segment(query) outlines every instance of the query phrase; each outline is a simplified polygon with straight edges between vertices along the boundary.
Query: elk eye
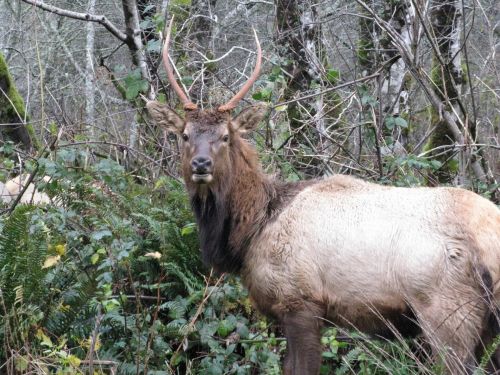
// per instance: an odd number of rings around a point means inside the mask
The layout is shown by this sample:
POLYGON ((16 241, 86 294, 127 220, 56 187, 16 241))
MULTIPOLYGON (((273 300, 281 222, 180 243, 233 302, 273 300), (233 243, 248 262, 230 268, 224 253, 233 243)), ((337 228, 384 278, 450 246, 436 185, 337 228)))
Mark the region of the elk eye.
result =
POLYGON ((189 136, 185 133, 184 134, 183 132, 182 137, 184 141, 188 141, 189 140, 189 136))
POLYGON ((228 142, 229 140, 229 135, 227 134, 225 135, 224 135, 222 139, 224 142, 228 142))

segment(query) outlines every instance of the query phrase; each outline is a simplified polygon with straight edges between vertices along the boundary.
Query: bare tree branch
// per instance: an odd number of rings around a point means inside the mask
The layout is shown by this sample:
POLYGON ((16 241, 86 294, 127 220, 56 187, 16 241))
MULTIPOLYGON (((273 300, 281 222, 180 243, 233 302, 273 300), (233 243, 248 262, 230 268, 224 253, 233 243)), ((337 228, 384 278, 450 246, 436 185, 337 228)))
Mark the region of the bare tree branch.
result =
MULTIPOLYGON (((382 19, 365 3, 361 0, 355 1, 364 8, 368 13, 372 15, 379 26, 386 31, 393 41, 393 44, 399 52, 402 58, 406 63, 410 72, 416 81, 417 81, 432 105, 439 114, 440 118, 444 119, 455 141, 460 144, 468 144, 469 148, 463 150, 471 162, 471 166, 474 173, 477 178, 482 181, 488 179, 495 182, 493 176, 481 166, 480 158, 476 157, 477 152, 477 148, 472 146, 475 142, 470 138, 470 134, 462 132, 459 126, 461 120, 456 112, 453 111, 453 106, 449 98, 445 96, 443 102, 438 96, 433 89, 433 83, 429 76, 425 74, 421 66, 418 66, 413 63, 414 59, 413 53, 409 50, 399 34, 394 30, 393 26, 382 19), (446 104, 451 110, 446 108, 446 104)), ((499 189, 496 189, 497 194, 499 189)), ((439 53, 439 50, 435 52, 439 53)))
POLYGON ((102 15, 94 15, 86 13, 82 13, 71 11, 53 6, 37 0, 21 0, 28 4, 32 5, 45 11, 53 13, 62 16, 84 21, 94 22, 98 23, 102 25, 116 37, 123 42, 127 42, 128 40, 127 35, 122 31, 115 26, 112 22, 108 20, 106 16, 102 15))
POLYGON ((344 83, 328 88, 319 92, 315 92, 311 94, 306 95, 291 100, 275 103, 277 104, 272 105, 272 108, 275 108, 304 100, 316 97, 316 96, 320 95, 340 89, 357 83, 362 82, 376 78, 380 75, 380 69, 375 73, 368 76, 362 77, 358 79, 344 83))

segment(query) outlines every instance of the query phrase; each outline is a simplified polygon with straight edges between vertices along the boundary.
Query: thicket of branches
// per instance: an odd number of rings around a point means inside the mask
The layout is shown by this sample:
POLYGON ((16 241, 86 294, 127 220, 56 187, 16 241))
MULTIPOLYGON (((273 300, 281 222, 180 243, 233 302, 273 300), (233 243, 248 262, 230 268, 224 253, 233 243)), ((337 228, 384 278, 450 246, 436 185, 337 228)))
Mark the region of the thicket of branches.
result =
MULTIPOLYGON (((344 172, 386 184, 408 186, 462 185, 499 203, 500 153, 500 75, 497 56, 500 32, 499 10, 495 0, 399 0, 349 1, 249 0, 77 1, 1 0, 0 11, 0 182, 26 173, 59 204, 46 208, 5 205, 0 224, 0 299, 2 348, 0 358, 10 372, 57 370, 85 371, 96 366, 119 372, 212 373, 278 372, 278 361, 284 347, 279 329, 254 314, 236 279, 216 279, 198 263, 195 227, 179 181, 177 140, 148 120, 143 101, 156 98, 183 112, 165 77, 160 54, 166 22, 175 15, 171 56, 181 83, 202 109, 222 104, 245 82, 255 63, 254 27, 264 49, 264 70, 245 102, 268 101, 271 113, 253 137, 267 171, 292 181, 344 172)), ((391 371, 392 366, 402 366, 409 372, 438 372, 405 343, 383 346, 358 338, 340 342, 336 337, 348 334, 330 330, 324 335, 325 357, 342 372, 391 371)))

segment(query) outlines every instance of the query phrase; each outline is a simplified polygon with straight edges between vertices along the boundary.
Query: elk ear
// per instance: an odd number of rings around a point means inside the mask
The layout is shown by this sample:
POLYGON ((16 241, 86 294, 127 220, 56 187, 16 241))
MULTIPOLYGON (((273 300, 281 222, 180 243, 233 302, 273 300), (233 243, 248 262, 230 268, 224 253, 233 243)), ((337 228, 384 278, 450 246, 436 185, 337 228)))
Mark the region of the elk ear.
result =
POLYGON ((268 107, 266 104, 262 103, 260 104, 248 107, 242 110, 231 122, 233 130, 244 134, 254 130, 267 113, 268 107))
POLYGON ((175 111, 171 109, 166 105, 157 101, 147 101, 146 106, 148 112, 156 124, 165 128, 169 131, 180 134, 183 130, 184 126, 184 121, 175 111))

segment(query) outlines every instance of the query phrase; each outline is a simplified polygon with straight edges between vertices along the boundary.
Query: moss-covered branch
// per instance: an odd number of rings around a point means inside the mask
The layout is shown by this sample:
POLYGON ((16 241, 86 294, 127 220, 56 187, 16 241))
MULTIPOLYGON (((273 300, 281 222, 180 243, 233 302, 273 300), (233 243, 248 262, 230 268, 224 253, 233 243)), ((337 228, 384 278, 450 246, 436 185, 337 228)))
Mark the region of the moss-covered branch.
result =
POLYGON ((16 143, 21 143, 27 151, 34 146, 38 148, 39 144, 36 139, 32 125, 29 122, 29 116, 26 114, 24 101, 17 90, 8 69, 4 56, 0 52, 0 123, 5 125, 0 127, 0 130, 5 138, 9 139, 16 143))

